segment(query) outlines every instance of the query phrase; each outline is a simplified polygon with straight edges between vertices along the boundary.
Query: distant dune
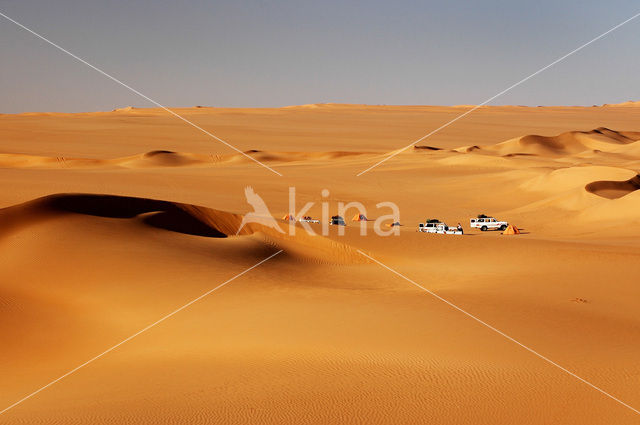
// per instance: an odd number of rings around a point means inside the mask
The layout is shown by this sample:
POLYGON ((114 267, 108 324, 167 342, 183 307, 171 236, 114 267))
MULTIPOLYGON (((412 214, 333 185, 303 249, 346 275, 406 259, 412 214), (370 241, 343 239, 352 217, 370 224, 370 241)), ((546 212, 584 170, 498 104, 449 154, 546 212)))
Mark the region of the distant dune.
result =
POLYGON ((602 127, 589 131, 572 131, 553 136, 527 135, 489 146, 474 146, 459 149, 465 151, 485 152, 511 156, 521 154, 548 156, 573 155, 585 152, 603 152, 624 153, 638 150, 640 145, 635 143, 640 141, 640 132, 615 131, 602 127))
POLYGON ((626 101, 628 102, 624 102, 615 104, 604 104, 601 106, 606 107, 636 107, 640 106, 640 101, 626 101))
POLYGON ((10 168, 75 169, 106 168, 127 168, 131 169, 140 168, 185 167, 204 167, 219 164, 248 163, 252 162, 250 156, 262 162, 275 162, 316 161, 348 158, 360 155, 371 155, 368 152, 275 152, 252 150, 247 151, 243 154, 237 153, 225 155, 183 153, 163 150, 158 150, 137 155, 120 158, 106 159, 73 158, 67 157, 47 157, 19 154, 0 154, 0 167, 10 168))

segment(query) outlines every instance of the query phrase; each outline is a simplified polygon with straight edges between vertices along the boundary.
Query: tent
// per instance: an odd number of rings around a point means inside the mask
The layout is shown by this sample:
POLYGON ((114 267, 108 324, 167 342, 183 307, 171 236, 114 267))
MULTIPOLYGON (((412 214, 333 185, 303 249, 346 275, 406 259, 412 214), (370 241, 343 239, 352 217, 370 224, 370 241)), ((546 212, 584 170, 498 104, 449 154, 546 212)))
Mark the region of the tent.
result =
POLYGON ((282 220, 289 221, 296 221, 295 217, 291 214, 286 214, 282 219, 282 220))
POLYGON ((357 214, 353 217, 352 221, 368 221, 368 220, 364 214, 357 214))
POLYGON ((519 234, 521 233, 519 229, 514 225, 510 224, 503 233, 503 235, 514 235, 519 234))

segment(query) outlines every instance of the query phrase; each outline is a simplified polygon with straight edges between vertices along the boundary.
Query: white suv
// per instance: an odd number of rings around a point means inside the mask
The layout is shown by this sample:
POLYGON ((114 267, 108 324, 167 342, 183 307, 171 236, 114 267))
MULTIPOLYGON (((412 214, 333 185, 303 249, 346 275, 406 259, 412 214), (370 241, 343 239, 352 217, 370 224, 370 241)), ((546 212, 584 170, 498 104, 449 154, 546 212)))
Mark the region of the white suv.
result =
POLYGON ((474 218, 470 219, 470 228, 478 228, 482 231, 493 230, 500 230, 504 231, 508 227, 509 223, 505 221, 499 221, 492 217, 488 217, 484 216, 486 217, 482 217, 474 218))
POLYGON ((418 231, 426 233, 444 233, 447 229, 448 231, 448 227, 445 223, 437 221, 428 221, 425 223, 419 223, 418 231))

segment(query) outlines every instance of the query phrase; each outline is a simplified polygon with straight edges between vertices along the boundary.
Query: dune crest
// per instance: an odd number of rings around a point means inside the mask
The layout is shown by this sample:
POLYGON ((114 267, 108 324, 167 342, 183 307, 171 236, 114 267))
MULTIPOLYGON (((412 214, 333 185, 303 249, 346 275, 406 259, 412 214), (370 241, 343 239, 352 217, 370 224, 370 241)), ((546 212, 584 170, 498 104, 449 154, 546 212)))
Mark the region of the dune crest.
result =
POLYGON ((640 140, 640 132, 616 131, 603 127, 588 131, 571 131, 559 134, 555 136, 527 135, 502 142, 494 145, 484 146, 475 146, 458 148, 458 152, 470 152, 485 153, 504 156, 527 155, 535 155, 543 157, 554 157, 574 155, 584 152, 606 152, 625 153, 625 146, 631 145, 640 140))
POLYGON ((113 112, 130 112, 136 109, 138 109, 132 106, 127 106, 125 107, 117 108, 112 111, 113 112))
POLYGON ((111 159, 99 159, 68 157, 53 157, 8 153, 0 154, 0 167, 7 168, 57 169, 64 168, 68 169, 75 168, 81 169, 100 168, 153 168, 176 167, 205 167, 217 164, 241 164, 254 162, 246 156, 252 157, 261 162, 283 162, 336 160, 371 154, 370 152, 337 151, 317 152, 286 152, 264 151, 254 149, 245 151, 244 154, 237 153, 224 155, 214 154, 201 154, 163 150, 156 150, 136 155, 111 159))
POLYGON ((606 107, 640 107, 640 101, 633 101, 628 101, 615 104, 604 104, 601 106, 606 107))
POLYGON ((80 214, 99 217, 126 219, 140 218, 145 225, 178 233, 206 237, 222 238, 253 235, 268 244, 287 251, 288 255, 300 259, 319 263, 342 264, 367 263, 366 259, 354 248, 321 236, 307 234, 304 229, 298 228, 294 235, 287 234, 287 223, 281 221, 282 233, 258 223, 250 223, 243 225, 243 215, 195 205, 153 199, 111 195, 83 194, 56 194, 36 199, 22 204, 0 209, 0 219, 3 223, 0 236, 17 231, 34 223, 54 219, 66 214, 80 214))

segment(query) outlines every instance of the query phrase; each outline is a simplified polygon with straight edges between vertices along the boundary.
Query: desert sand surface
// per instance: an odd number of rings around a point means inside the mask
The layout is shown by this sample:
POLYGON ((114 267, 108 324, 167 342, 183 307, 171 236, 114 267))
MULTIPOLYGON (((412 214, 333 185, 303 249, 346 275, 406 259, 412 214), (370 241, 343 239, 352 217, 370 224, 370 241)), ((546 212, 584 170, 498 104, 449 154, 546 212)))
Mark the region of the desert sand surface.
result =
MULTIPOLYGON (((0 116, 0 411, 168 314, 282 249, 281 253, 185 309, 0 415, 2 424, 638 424, 640 418, 640 328, 640 107, 631 103, 593 107, 483 107, 359 177, 358 173, 472 107, 425 106, 307 105, 272 109, 178 108, 174 111, 238 148, 239 153, 161 110, 128 108, 80 114, 32 113, 0 116), (288 212, 289 187, 295 187, 297 208, 314 201, 308 214, 320 219, 324 202, 335 215, 338 202, 361 201, 371 220, 390 212, 375 205, 386 201, 398 204, 401 224, 399 236, 376 236, 370 220, 365 237, 349 214, 344 236, 332 225, 327 236, 308 235, 299 223, 293 237, 253 223, 236 234, 245 213, 252 211, 243 193, 250 185, 278 219, 288 212), (375 263, 362 251, 618 399, 609 397, 375 263), (469 229, 469 218, 486 213, 517 225, 523 234, 511 236, 469 229), (464 236, 417 233, 417 225, 430 217, 465 226, 464 236), (277 175, 246 157, 261 161, 283 175, 277 175)), ((319 234, 323 224, 309 225, 319 234)))

